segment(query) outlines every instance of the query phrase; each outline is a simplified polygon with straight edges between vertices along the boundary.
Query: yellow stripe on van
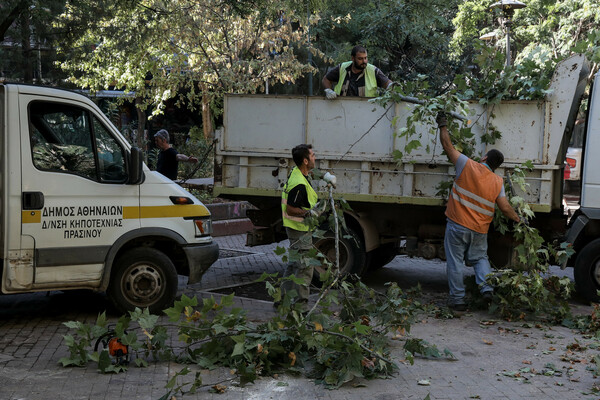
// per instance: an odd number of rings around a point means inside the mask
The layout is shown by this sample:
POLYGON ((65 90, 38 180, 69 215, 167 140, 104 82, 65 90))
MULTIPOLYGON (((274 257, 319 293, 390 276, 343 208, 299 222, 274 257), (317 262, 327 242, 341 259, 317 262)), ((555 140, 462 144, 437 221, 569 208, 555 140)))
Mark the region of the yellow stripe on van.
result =
POLYGON ((123 219, 148 218, 162 218, 185 217, 201 217, 210 215, 208 209, 202 205, 171 205, 167 206, 157 206, 135 207, 123 207, 123 219))
MULTIPOLYGON (((198 217, 209 216, 210 214, 207 208, 202 205, 170 205, 166 206, 158 206, 134 207, 123 206, 123 219, 156 218, 198 217)), ((22 223, 41 223, 42 210, 22 210, 22 223)))
POLYGON ((41 214, 42 214, 41 210, 22 210, 22 223, 40 223, 41 221, 41 214))
POLYGON ((123 219, 138 219, 139 217, 140 211, 139 213, 140 207, 134 206, 124 206, 123 209, 123 219))

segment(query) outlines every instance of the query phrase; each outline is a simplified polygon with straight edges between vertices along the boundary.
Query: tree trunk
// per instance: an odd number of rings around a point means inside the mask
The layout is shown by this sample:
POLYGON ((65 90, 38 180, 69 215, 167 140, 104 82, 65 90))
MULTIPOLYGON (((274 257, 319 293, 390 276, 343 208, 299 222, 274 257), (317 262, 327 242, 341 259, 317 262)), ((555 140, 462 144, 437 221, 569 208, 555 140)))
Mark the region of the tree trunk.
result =
POLYGON ((138 120, 137 132, 136 137, 136 141, 135 145, 139 148, 146 153, 147 150, 145 140, 146 140, 145 135, 145 127, 147 120, 145 109, 145 105, 142 110, 142 97, 136 97, 135 101, 136 109, 138 120))
POLYGON ((24 0, 16 4, 9 14, 1 19, 0 20, 0 42, 4 41, 6 33, 15 20, 21 16, 21 14, 29 7, 28 1, 24 0))
POLYGON ((202 106, 202 116, 203 130, 204 138, 207 139, 212 138, 214 135, 213 129, 212 116, 210 108, 210 98, 206 93, 205 88, 203 85, 202 106))
POLYGON ((22 58, 23 80, 26 83, 33 83, 33 67, 31 57, 31 36, 29 20, 29 13, 22 13, 20 17, 21 29, 22 58))

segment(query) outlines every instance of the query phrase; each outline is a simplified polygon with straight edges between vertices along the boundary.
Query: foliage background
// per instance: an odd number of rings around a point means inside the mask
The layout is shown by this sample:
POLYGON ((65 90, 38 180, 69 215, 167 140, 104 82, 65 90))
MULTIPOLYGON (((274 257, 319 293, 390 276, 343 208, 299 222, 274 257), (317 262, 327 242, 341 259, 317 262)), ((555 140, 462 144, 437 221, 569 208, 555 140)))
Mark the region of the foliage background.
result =
POLYGON ((138 147, 146 147, 142 140, 147 119, 164 112, 167 103, 176 104, 199 116, 206 139, 220 122, 223 93, 308 93, 309 80, 314 86, 314 94, 321 94, 320 80, 330 67, 349 59, 350 49, 356 44, 367 46, 370 61, 399 83, 403 94, 433 97, 450 92, 462 98, 475 98, 491 105, 505 97, 535 99, 543 97, 556 63, 574 52, 584 52, 592 62, 592 74, 600 63, 600 8, 594 0, 527 0, 525 9, 516 10, 511 28, 514 68, 504 69, 505 40, 499 11, 489 9, 494 0, 411 1, 407 0, 308 0, 301 2, 266 0, 175 0, 171 1, 157 0, 8 0, 0 3, 0 79, 87 89, 93 92, 103 89, 117 89, 136 94, 132 100, 138 112, 131 125, 138 147), (496 33, 496 40, 484 45, 478 37, 489 32, 496 33))

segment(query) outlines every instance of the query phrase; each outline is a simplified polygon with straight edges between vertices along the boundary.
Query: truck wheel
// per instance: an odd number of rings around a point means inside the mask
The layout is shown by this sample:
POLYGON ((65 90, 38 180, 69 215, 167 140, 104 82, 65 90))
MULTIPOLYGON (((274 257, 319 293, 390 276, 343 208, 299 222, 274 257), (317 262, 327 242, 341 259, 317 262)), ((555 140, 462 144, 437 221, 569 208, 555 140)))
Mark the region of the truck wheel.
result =
POLYGON ((600 239, 595 239, 586 245, 579 253, 576 259, 575 266, 574 275, 577 291, 590 302, 600 302, 600 298, 597 293, 600 288, 600 239))
POLYGON ((384 244, 378 248, 368 253, 367 254, 367 269, 370 271, 374 271, 379 269, 383 267, 389 263, 395 258, 398 253, 397 252, 394 244, 384 244))
POLYGON ((122 312, 132 311, 137 307, 143 308, 148 307, 150 312, 156 314, 172 305, 176 295, 178 282, 176 269, 171 261, 164 253, 152 248, 137 248, 124 253, 115 263, 107 293, 117 308, 122 312))
MULTIPOLYGON (((353 238, 345 238, 340 234, 339 242, 340 274, 343 276, 351 274, 361 275, 365 268, 366 262, 366 255, 362 241, 355 233, 351 232, 350 235, 353 238)), ((331 263, 335 264, 336 251, 335 250, 335 237, 333 232, 327 232, 324 238, 319 239, 313 244, 317 249, 324 254, 331 263)), ((321 272, 326 271, 322 265, 314 268, 313 281, 314 284, 320 285, 319 277, 321 272)))

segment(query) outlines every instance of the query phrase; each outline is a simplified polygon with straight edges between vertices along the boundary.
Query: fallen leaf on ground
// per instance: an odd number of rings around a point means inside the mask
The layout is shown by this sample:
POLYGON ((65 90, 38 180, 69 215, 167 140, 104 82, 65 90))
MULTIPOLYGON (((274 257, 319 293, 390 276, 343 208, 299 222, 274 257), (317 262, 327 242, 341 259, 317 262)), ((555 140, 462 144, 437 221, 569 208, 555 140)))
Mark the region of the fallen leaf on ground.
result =
POLYGON ((493 345, 493 341, 488 340, 484 339, 483 338, 483 342, 488 345, 493 345))
POLYGON ((288 357, 291 361, 290 365, 293 366, 294 366, 294 365, 296 361, 296 356, 294 352, 290 352, 288 355, 288 357))
POLYGON ((361 365, 364 367, 372 369, 375 365, 374 364, 374 359, 369 359, 365 357, 361 361, 361 365))
POLYGON ((227 387, 223 385, 218 384, 211 387, 213 389, 215 393, 219 393, 221 394, 225 392, 227 387))
POLYGON ((430 385, 430 381, 428 380, 420 380, 419 382, 418 380, 418 385, 424 386, 428 386, 430 385))

